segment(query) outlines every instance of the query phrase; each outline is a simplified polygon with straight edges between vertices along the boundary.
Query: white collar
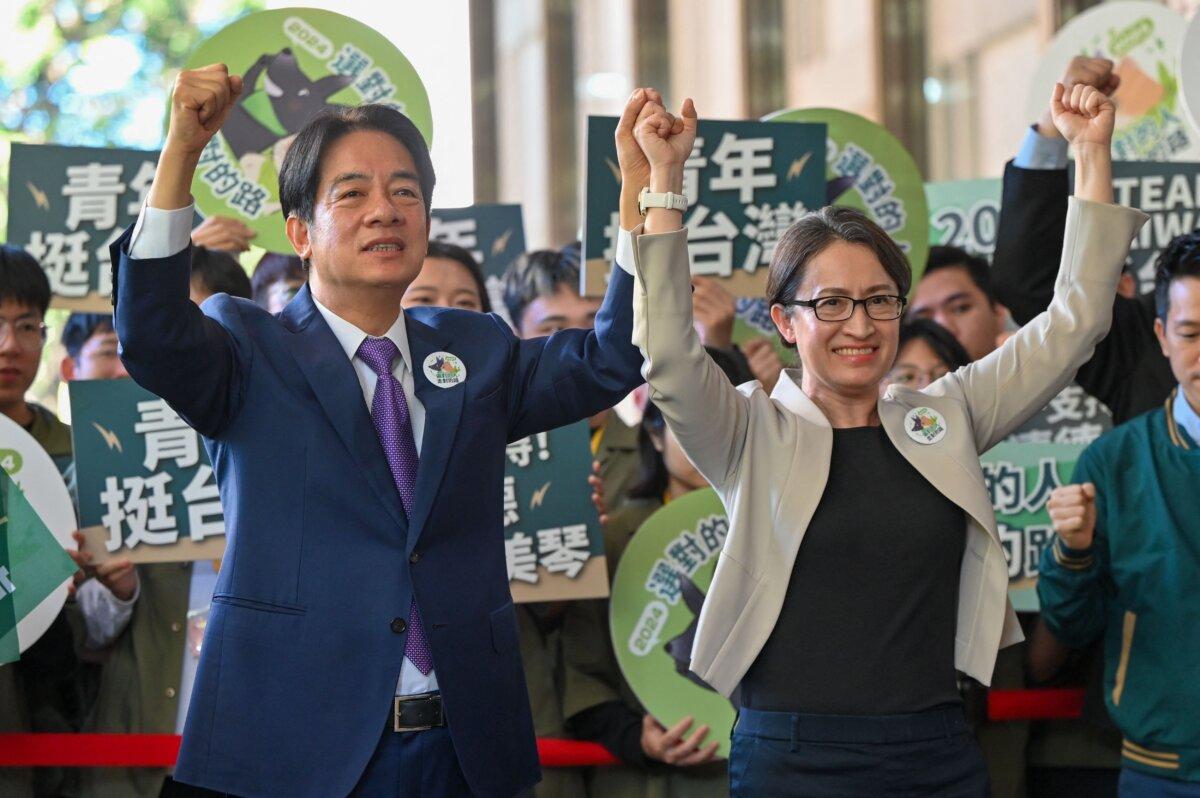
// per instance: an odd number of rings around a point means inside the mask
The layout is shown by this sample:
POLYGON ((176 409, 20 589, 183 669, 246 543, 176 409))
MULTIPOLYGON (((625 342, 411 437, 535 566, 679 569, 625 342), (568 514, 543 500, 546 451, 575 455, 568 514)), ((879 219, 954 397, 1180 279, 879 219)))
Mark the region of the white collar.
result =
POLYGON ((1184 393, 1181 385, 1176 390, 1176 396, 1173 405, 1173 415, 1177 424, 1185 430, 1195 443, 1200 444, 1200 415, 1191 406, 1184 393))
MULTIPOLYGON (((321 303, 316 297, 312 296, 313 303, 328 325, 349 359, 353 359, 364 339, 371 336, 359 328, 339 316, 321 303)), ((404 313, 402 309, 393 324, 383 337, 391 339, 396 345, 407 367, 411 370, 411 359, 406 329, 404 313)))

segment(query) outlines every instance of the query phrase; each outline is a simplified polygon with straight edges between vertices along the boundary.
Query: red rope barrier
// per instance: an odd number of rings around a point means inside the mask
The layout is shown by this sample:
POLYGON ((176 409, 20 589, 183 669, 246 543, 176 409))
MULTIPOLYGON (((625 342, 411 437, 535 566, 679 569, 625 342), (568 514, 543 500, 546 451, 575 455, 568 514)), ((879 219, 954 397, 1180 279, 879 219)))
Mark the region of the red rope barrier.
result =
MULTIPOLYGON (((173 735, 128 734, 0 734, 0 767, 173 767, 176 761, 181 738, 173 735)), ((1034 690, 988 690, 988 720, 993 721, 1067 719, 1081 717, 1084 693, 1082 689, 1038 689, 1034 690)), ((602 766, 620 764, 609 751, 597 743, 553 738, 538 738, 537 743, 541 766, 548 768, 602 766)))

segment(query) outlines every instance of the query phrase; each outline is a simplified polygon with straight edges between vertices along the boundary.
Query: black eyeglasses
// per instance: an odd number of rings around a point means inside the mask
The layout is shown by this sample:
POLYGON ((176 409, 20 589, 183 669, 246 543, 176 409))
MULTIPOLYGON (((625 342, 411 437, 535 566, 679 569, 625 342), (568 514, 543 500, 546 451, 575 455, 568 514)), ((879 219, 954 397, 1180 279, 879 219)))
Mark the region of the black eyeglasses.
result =
POLYGON ((868 296, 863 299, 855 299, 851 297, 834 295, 821 297, 811 300, 796 300, 780 303, 783 307, 800 306, 811 309, 819 320, 830 322, 850 320, 857 305, 862 305, 870 318, 876 320, 894 320, 900 318, 906 305, 906 299, 896 295, 881 295, 868 296))

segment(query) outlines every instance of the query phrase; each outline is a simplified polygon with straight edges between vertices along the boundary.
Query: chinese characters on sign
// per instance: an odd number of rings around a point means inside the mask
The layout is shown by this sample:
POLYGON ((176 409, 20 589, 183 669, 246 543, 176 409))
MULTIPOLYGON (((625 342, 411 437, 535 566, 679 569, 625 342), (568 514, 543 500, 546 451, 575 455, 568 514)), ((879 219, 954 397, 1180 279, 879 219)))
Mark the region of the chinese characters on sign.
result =
POLYGON ((109 247, 136 218, 152 183, 158 153, 133 150, 12 144, 9 190, 9 241, 27 250, 43 266, 51 285, 53 306, 75 310, 111 312, 111 268, 109 247))
MULTIPOLYGON (((742 296, 761 296, 770 257, 782 232, 804 213, 824 204, 823 160, 825 129, 823 125, 795 125, 784 129, 767 123, 702 121, 692 151, 684 166, 684 192, 690 204, 683 220, 688 234, 692 273, 725 279, 730 292, 742 296)), ((588 117, 584 292, 595 296, 603 292, 605 278, 613 260, 619 227, 618 203, 620 186, 614 144, 615 117, 588 117)))
POLYGON ((601 533, 587 478, 591 471, 591 454, 588 442, 587 422, 581 422, 546 433, 541 433, 507 444, 502 508, 507 568, 515 602, 603 597, 607 595, 608 583, 601 533))
POLYGON ((219 556, 224 546, 225 527, 216 480, 197 432, 187 425, 165 401, 152 395, 129 380, 72 382, 69 387, 74 415, 73 428, 81 521, 83 526, 103 529, 103 552, 142 561, 190 560, 219 556))

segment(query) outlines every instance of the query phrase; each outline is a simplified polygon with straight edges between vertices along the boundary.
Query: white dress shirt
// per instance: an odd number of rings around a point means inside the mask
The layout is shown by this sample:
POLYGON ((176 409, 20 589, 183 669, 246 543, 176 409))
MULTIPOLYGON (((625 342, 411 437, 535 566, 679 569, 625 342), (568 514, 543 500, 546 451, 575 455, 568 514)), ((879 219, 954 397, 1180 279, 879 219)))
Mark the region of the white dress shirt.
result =
MULTIPOLYGON (((194 206, 173 210, 154 209, 146 205, 143 209, 134 228, 129 247, 130 256, 136 259, 167 258, 184 250, 189 245, 194 206)), ((314 304, 330 328, 355 370, 368 412, 370 412, 378 376, 355 353, 368 334, 326 308, 314 295, 314 304)), ((403 313, 397 308, 397 319, 385 335, 397 345, 401 355, 393 365, 393 373, 402 386, 409 408, 415 444, 419 455, 422 445, 425 414, 423 406, 415 395, 415 381, 410 367, 411 359, 403 313)), ((424 676, 406 656, 403 662, 397 689, 397 695, 414 695, 438 690, 435 670, 424 676)))

